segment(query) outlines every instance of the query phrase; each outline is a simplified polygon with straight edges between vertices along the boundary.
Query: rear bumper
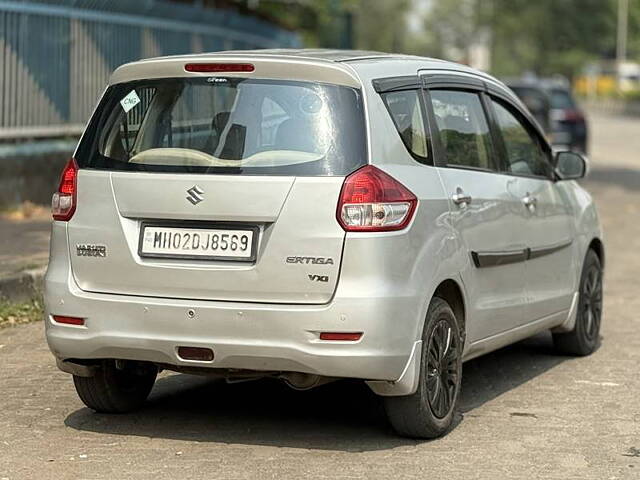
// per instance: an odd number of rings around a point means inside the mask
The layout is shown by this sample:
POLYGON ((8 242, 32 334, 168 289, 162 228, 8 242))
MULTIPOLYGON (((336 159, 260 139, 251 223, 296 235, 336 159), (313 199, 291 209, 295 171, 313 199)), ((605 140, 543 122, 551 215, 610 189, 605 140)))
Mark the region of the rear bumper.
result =
MULTIPOLYGON (((67 296, 63 309, 54 307, 48 293, 46 331, 48 345, 58 359, 86 359, 113 358, 148 361, 173 365, 275 371, 303 372, 335 377, 353 377, 365 379, 394 380, 399 378, 409 358, 414 338, 404 346, 402 342, 390 338, 380 310, 360 305, 360 313, 368 322, 356 321, 336 302, 324 308, 265 306, 160 300, 105 295, 67 296), (204 362, 183 360, 176 354, 179 346, 207 347, 214 351, 214 361, 204 362), (320 331, 364 331, 363 337, 357 342, 335 342, 318 340, 320 331), (86 317, 86 326, 80 327, 58 324, 51 319, 52 314, 70 314, 86 317), (190 319, 187 313, 191 308, 196 315, 190 319)), ((390 321, 394 317, 390 315, 384 319, 390 321)))
POLYGON ((408 297, 337 296, 331 303, 324 305, 285 305, 186 300, 89 293, 78 289, 69 268, 66 241, 57 246, 59 235, 53 235, 51 262, 45 280, 45 316, 47 341, 52 352, 59 360, 112 358, 147 361, 180 366, 267 371, 294 371, 336 377, 348 377, 372 380, 396 380, 400 378, 409 360, 416 337, 419 305, 412 307, 408 297), (180 359, 177 353, 178 346, 208 347, 214 351, 214 359, 210 363, 180 359), (359 342, 321 341, 319 332, 364 332, 359 342), (54 321, 51 315, 64 315, 86 318, 84 326, 63 325, 54 321))

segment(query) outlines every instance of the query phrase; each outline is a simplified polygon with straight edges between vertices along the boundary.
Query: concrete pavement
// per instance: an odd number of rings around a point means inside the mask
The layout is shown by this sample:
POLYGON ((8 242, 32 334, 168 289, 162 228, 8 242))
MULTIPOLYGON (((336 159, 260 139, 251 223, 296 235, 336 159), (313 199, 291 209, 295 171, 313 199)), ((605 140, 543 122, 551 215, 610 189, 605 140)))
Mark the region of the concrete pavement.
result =
POLYGON ((307 392, 296 392, 272 381, 227 385, 203 378, 164 374, 153 390, 148 407, 134 414, 111 416, 96 414, 83 407, 74 391, 70 377, 57 371, 43 339, 42 323, 0 330, 0 479, 76 479, 124 478, 161 479, 347 478, 548 479, 640 479, 640 317, 637 272, 640 268, 640 159, 636 165, 635 137, 612 140, 621 130, 640 133, 640 120, 597 117, 592 119, 594 172, 587 185, 597 199, 606 234, 607 264, 602 346, 592 357, 577 359, 555 355, 548 334, 543 335, 465 363, 460 415, 455 429, 443 439, 428 443, 397 438, 386 423, 379 400, 361 384, 350 382, 332 384, 307 392))
POLYGON ((51 220, 47 209, 44 213, 40 212, 34 218, 24 219, 15 219, 0 215, 0 300, 6 298, 14 301, 25 300, 33 297, 39 289, 48 259, 49 250, 49 240, 51 220))

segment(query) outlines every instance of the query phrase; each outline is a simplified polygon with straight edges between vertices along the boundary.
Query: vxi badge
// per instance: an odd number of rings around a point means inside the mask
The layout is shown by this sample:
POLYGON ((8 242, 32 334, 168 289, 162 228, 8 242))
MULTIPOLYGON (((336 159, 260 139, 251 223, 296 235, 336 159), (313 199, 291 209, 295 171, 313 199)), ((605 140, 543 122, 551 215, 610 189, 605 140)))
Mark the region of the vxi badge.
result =
POLYGON ((327 283, 329 280, 329 276, 325 275, 315 275, 309 274, 308 277, 310 281, 322 282, 327 283))
POLYGON ((333 259, 329 257, 317 257, 303 256, 305 257, 299 256, 290 256, 286 258, 286 264, 302 264, 309 265, 307 264, 320 265, 333 265, 334 263, 333 259))

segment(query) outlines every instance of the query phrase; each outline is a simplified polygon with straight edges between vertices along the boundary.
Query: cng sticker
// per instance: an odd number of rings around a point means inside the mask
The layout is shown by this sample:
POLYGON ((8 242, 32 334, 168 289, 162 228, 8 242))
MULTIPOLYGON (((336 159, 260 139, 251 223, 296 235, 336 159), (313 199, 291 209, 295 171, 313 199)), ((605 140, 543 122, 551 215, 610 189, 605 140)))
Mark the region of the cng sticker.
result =
POLYGON ((141 101, 137 94, 135 90, 133 90, 123 98, 120 102, 125 113, 127 113, 137 105, 141 102, 141 101))

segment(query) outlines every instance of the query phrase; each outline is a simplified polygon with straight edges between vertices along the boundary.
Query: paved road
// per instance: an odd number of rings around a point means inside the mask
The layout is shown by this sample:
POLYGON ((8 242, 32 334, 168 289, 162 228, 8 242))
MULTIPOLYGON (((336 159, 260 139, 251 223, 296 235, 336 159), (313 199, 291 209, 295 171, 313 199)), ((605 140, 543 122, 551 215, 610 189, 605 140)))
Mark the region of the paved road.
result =
POLYGON ((588 186, 598 200, 605 228, 608 253, 602 347, 590 358, 575 359, 554 355, 548 335, 542 335, 465 364, 461 411, 456 429, 443 439, 426 443, 396 438, 386 423, 378 399, 359 383, 336 383, 308 392, 295 392, 273 382, 227 385, 200 378, 169 374, 158 381, 146 410, 131 415, 107 416, 92 413, 77 400, 69 377, 56 370, 42 337, 42 323, 0 331, 0 479, 157 479, 218 478, 230 479, 275 478, 404 478, 491 479, 514 478, 591 479, 640 479, 640 328, 637 272, 640 266, 640 161, 634 144, 640 135, 640 120, 593 118, 595 135, 593 153, 594 172, 588 186), (620 135, 621 128, 632 136, 620 135))
POLYGON ((23 220, 16 220, 0 217, 0 279, 23 270, 41 267, 47 264, 48 256, 50 224, 50 217, 48 213, 44 219, 41 215, 36 218, 23 220))

